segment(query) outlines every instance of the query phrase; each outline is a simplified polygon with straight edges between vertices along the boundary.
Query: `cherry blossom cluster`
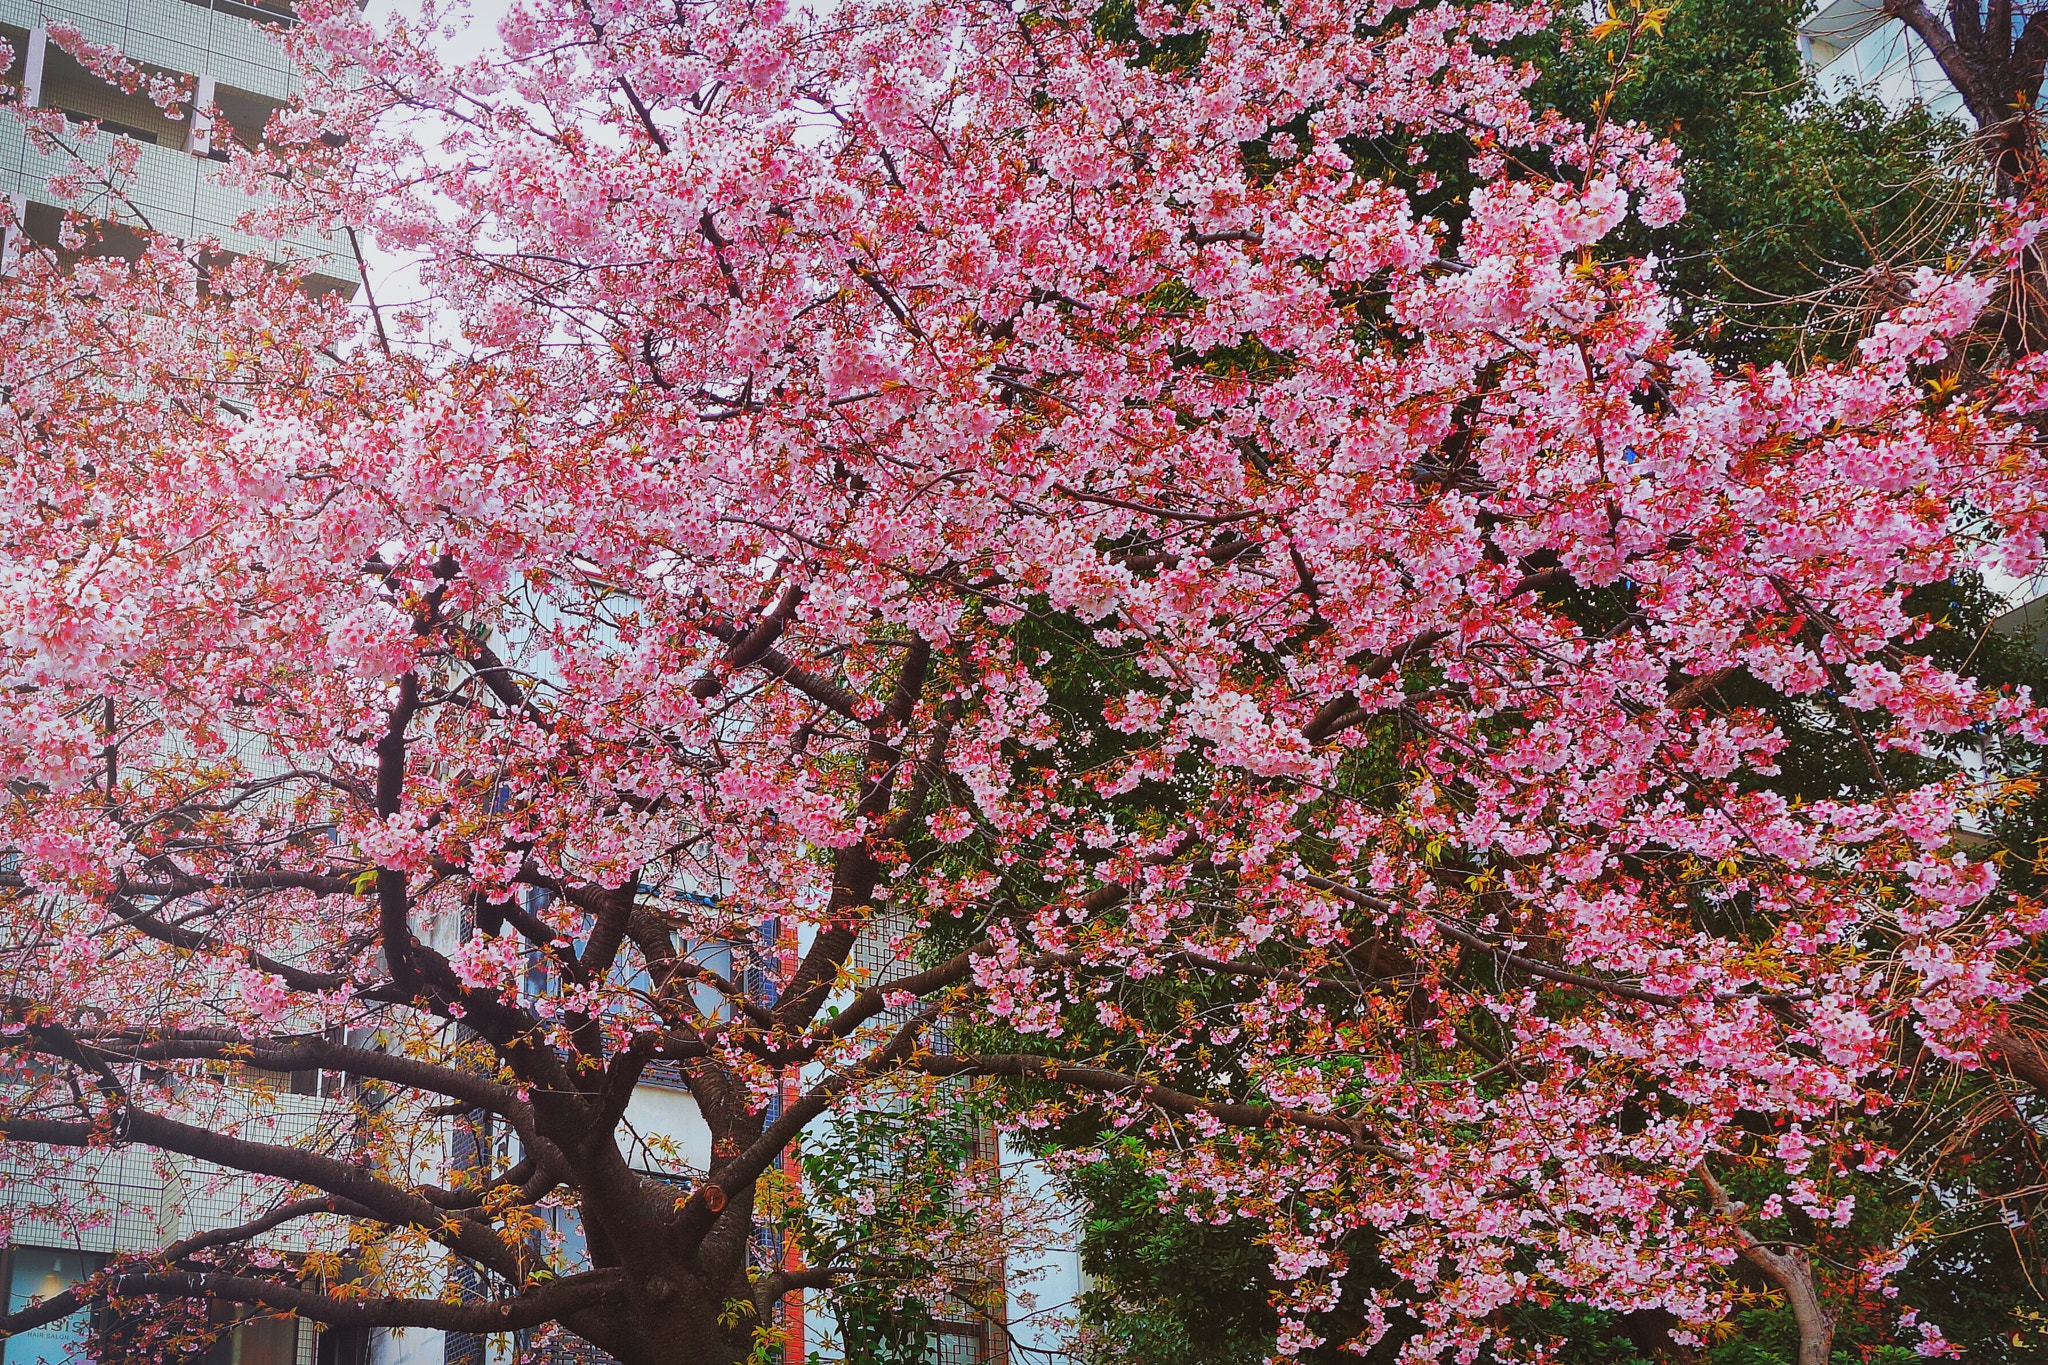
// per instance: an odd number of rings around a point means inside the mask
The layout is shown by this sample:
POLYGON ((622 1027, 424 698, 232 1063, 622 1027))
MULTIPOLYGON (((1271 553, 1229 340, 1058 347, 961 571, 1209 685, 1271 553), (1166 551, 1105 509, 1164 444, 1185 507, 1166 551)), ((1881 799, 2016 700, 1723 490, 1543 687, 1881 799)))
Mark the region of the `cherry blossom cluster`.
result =
MULTIPOLYGON (((702 1239, 780 1130, 762 1116, 792 1083, 815 1114, 907 1076, 1025 1080, 1012 1122, 1140 1135, 1176 1210, 1260 1227, 1284 1293, 1283 1356, 1317 1344, 1341 1303, 1361 1348, 1398 1329, 1405 1359, 1513 1357, 1500 1309, 1561 1300, 1711 1322, 1745 1236, 1712 1173, 1763 1167, 1816 1223, 1850 1218, 1839 1181, 1908 1045, 1969 1069, 1997 1063, 2048 920, 1957 834, 2000 792, 1981 764, 1881 798, 1794 804, 1771 789, 1787 738, 1768 712, 1725 701, 1734 681, 1835 709, 1878 762, 2044 739, 2041 709, 1927 662, 1910 594, 1961 573, 2041 562, 2048 488, 2028 417, 2048 401, 2038 364, 1966 388, 1940 381, 2035 231, 2024 209, 1945 273, 1925 272, 1848 363, 1728 371, 1678 344, 1653 267, 1607 245, 1616 228, 1684 212, 1675 156, 1637 128, 1584 129, 1531 109, 1511 41, 1551 19, 1541 5, 1220 0, 1195 9, 852 0, 815 15, 768 0, 516 0, 484 57, 444 61, 428 22, 379 27, 349 3, 313 0, 293 41, 315 87, 231 173, 294 172, 281 215, 356 226, 417 257, 433 303, 360 297, 354 314, 243 267, 183 308, 103 306, 191 288, 168 244, 135 267, 26 265, 0 315, 0 524, 0 839, 16 856, 0 939, 10 1044, 52 1024, 107 1041, 224 1028, 253 1042, 410 1010, 424 1052, 463 1020, 518 1106, 583 1086, 594 1115, 653 1058, 674 1058, 735 1136, 663 1235, 702 1239), (743 981, 688 962, 688 945, 766 942, 743 981), (1393 1287, 1347 1287, 1361 1245, 1393 1271, 1393 1287), (856 967, 863 934, 898 965, 856 967)), ((0 1103, 0 1116, 82 1103, 54 1080, 0 1103)))

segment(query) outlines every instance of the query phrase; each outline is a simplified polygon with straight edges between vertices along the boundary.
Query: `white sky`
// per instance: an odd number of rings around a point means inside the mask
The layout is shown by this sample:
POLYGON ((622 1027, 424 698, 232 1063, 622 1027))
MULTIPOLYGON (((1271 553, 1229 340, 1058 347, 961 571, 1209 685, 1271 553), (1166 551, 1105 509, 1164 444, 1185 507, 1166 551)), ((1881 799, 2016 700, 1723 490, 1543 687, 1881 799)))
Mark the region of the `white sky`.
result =
MULTIPOLYGON (((443 54, 457 60, 471 59, 496 40, 497 19, 509 8, 508 0, 456 0, 440 7, 446 11, 441 32, 443 54)), ((369 289, 380 309, 387 313, 417 301, 422 294, 416 269, 420 255, 387 251, 367 233, 362 238, 369 289)), ((371 0, 365 8, 369 18, 381 26, 400 15, 416 18, 421 13, 417 0, 371 0)), ((357 306, 367 308, 367 301, 358 295, 357 306)))

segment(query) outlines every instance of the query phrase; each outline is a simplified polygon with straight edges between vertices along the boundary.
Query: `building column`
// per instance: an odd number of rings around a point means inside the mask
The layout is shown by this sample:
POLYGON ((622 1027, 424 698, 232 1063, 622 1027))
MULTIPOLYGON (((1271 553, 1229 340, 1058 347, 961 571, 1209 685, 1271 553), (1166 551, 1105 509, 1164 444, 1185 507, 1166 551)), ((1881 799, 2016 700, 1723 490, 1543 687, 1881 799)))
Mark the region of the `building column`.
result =
POLYGON ((199 75, 192 105, 187 151, 196 156, 208 156, 211 150, 212 108, 216 95, 216 79, 210 75, 199 75))
POLYGON ((43 80, 48 33, 46 28, 37 25, 28 32, 25 69, 22 91, 22 105, 26 108, 40 107, 41 88, 43 80))
POLYGON ((26 195, 18 193, 6 196, 10 211, 9 218, 4 227, 0 227, 0 277, 11 276, 18 264, 22 242, 24 241, 27 203, 26 195))
POLYGON ((159 1244, 164 1245, 178 1241, 184 1233, 186 1195, 185 1184, 185 1159, 178 1157, 168 1157, 165 1163, 166 1172, 158 1192, 156 1236, 159 1244))

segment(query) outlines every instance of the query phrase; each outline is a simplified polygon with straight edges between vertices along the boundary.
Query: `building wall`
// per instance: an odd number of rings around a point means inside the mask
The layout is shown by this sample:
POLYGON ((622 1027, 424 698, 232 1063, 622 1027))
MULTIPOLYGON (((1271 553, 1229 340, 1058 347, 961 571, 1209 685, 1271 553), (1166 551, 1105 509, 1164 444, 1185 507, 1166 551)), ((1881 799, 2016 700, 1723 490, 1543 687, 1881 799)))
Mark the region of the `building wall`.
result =
MULTIPOLYGON (((54 107, 123 125, 142 146, 141 160, 122 204, 104 192, 79 206, 107 220, 145 225, 181 239, 210 238, 230 252, 271 260, 307 261, 319 287, 352 289, 356 276, 347 243, 308 235, 276 242, 246 233, 236 223, 264 201, 216 183, 219 164, 206 155, 232 136, 254 139, 269 111, 291 98, 299 81, 287 56, 258 17, 283 24, 290 16, 228 0, 0 0, 0 33, 18 53, 6 79, 37 107, 54 107), (180 119, 169 119, 144 96, 125 94, 92 77, 46 37, 49 24, 74 26, 91 42, 115 46, 149 70, 182 78, 190 93, 180 119), (222 124, 210 127, 205 109, 218 106, 222 124)), ((13 198, 17 208, 55 205, 46 181, 70 164, 64 153, 42 154, 12 119, 0 119, 0 194, 13 198)), ((84 150, 83 161, 100 166, 117 134, 104 133, 84 150)))
POLYGON ((1962 101, 1925 44, 1902 23, 1883 14, 1881 0, 1824 0, 1801 26, 1801 53, 1817 73, 1820 89, 1830 96, 1854 90, 1869 93, 1895 109, 1917 102, 1940 114, 1969 118, 1962 101))
POLYGON ((1030 1192, 1032 1198, 1052 1212, 1045 1237, 1035 1245, 1018 1247, 1005 1268, 1009 1308, 1006 1325, 1011 1365, 1054 1365, 1067 1359, 1066 1344, 1070 1325, 1077 1320, 1080 1296, 1091 1283, 1081 1264, 1079 1237, 1085 1211, 1059 1187, 1051 1173, 1033 1155, 1006 1141, 1001 1152, 1006 1177, 1030 1192))

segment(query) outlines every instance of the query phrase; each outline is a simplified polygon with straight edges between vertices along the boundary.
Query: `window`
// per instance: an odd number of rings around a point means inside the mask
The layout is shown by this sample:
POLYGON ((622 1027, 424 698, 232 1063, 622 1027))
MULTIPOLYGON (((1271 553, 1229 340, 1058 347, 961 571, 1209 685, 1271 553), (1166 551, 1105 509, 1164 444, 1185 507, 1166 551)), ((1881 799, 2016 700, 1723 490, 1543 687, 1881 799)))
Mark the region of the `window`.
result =
POLYGON ((591 1268, 587 1239, 584 1233, 579 1209, 555 1204, 541 1210, 551 1229, 560 1239, 558 1248, 551 1249, 555 1258, 566 1274, 580 1273, 591 1268))
MULTIPOLYGON (((106 133, 156 145, 182 146, 188 131, 185 118, 171 116, 145 93, 126 91, 102 79, 52 42, 46 46, 39 104, 59 110, 72 124, 95 123, 106 133)), ((143 66, 145 75, 172 77, 190 88, 190 80, 155 66, 143 66)))
POLYGON ((251 149, 261 146, 269 120, 282 106, 274 100, 225 86, 215 86, 214 106, 218 116, 213 125, 210 156, 218 160, 228 160, 227 144, 231 140, 251 149))
POLYGON ((12 25, 0 24, 0 39, 7 43, 13 54, 11 62, 0 76, 0 85, 4 85, 18 98, 24 81, 29 31, 12 25))
POLYGON ((991 1359, 991 1346, 988 1332, 982 1324, 941 1320, 938 1324, 933 1349, 933 1365, 978 1365, 991 1359))
POLYGON ((369 1357, 369 1335, 367 1329, 355 1327, 327 1327, 318 1337, 315 1360, 317 1365, 367 1365, 369 1357))
MULTIPOLYGON (((8 1312, 15 1312, 60 1293, 87 1278, 98 1268, 100 1259, 96 1254, 17 1245, 5 1253, 8 1288, 8 1312)), ((82 1310, 58 1322, 16 1334, 0 1345, 0 1361, 7 1365, 64 1365, 83 1345, 89 1322, 88 1310, 82 1310)))
POLYGON ((205 1358, 204 1365, 296 1365, 299 1324, 298 1319, 272 1317, 245 1322, 236 1326, 218 1340, 205 1358))
POLYGON ((260 0, 256 3, 245 3, 241 0, 189 0, 201 7, 257 22, 292 27, 297 21, 292 6, 284 0, 260 0))
MULTIPOLYGON (((730 983, 738 985, 734 972, 734 952, 731 943, 705 942, 691 945, 685 955, 696 965, 713 971, 730 983)), ((699 981, 691 986, 691 994, 697 1009, 710 1018, 721 1020, 730 1019, 733 1006, 722 990, 706 982, 699 981)))

